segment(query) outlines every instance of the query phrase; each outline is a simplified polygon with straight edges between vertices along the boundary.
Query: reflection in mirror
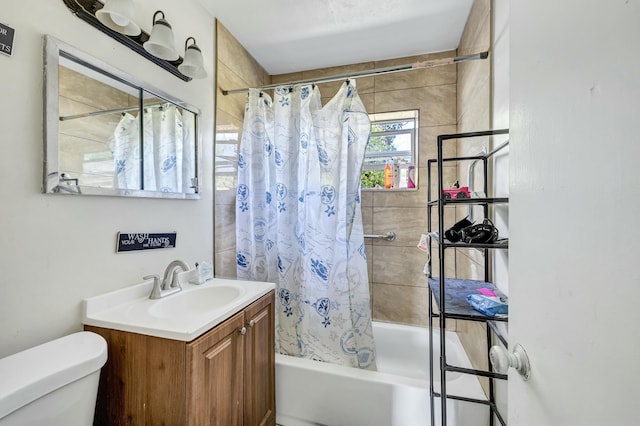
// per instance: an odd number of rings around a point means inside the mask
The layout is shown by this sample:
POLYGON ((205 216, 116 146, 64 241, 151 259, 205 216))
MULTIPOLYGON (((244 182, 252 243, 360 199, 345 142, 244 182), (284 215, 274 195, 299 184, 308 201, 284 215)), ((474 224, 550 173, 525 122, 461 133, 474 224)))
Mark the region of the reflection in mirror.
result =
POLYGON ((195 109, 156 90, 138 83, 130 77, 47 35, 45 45, 46 127, 45 192, 79 194, 182 198, 198 198, 197 177, 197 114, 195 109))

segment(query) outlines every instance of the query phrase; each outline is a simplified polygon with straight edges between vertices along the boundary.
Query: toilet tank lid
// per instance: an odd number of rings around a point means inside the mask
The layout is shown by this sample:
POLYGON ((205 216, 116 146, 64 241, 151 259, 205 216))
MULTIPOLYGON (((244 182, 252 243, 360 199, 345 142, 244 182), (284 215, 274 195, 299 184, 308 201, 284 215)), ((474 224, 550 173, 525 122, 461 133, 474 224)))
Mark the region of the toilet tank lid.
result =
POLYGON ((88 332, 77 332, 6 357, 0 360, 0 419, 23 406, 55 390, 101 369, 107 359, 107 344, 104 338, 96 333, 88 332))

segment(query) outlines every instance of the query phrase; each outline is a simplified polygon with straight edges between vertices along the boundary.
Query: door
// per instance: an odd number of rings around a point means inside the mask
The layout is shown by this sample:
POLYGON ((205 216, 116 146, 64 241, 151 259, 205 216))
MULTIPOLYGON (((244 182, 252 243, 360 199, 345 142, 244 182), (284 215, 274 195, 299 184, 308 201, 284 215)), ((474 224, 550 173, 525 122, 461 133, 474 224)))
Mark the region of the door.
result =
POLYGON ((274 293, 271 292, 253 304, 245 310, 245 325, 247 329, 245 345, 245 426, 268 426, 275 425, 275 378, 274 293))
POLYGON ((244 313, 240 312, 209 332, 187 345, 187 402, 188 424, 194 426, 243 426, 243 372, 244 336, 240 333, 244 326, 244 313))
POLYGON ((531 379, 525 383, 512 369, 509 374, 509 422, 510 426, 545 425, 571 426, 640 425, 640 416, 637 406, 640 399, 640 308, 640 188, 638 177, 640 154, 639 120, 640 114, 640 56, 637 49, 640 38, 640 1, 514 0, 510 1, 510 215, 509 290, 510 302, 509 345, 522 344, 531 361, 531 379))

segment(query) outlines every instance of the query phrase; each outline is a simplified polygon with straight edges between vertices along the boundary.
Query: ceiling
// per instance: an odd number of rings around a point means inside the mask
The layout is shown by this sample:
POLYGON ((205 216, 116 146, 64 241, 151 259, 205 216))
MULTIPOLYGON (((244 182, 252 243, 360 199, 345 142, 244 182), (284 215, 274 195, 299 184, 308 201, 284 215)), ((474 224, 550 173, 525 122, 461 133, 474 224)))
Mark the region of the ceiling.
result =
POLYGON ((199 0, 213 16, 218 19, 265 69, 271 75, 349 64, 451 50, 457 48, 473 0, 199 0))

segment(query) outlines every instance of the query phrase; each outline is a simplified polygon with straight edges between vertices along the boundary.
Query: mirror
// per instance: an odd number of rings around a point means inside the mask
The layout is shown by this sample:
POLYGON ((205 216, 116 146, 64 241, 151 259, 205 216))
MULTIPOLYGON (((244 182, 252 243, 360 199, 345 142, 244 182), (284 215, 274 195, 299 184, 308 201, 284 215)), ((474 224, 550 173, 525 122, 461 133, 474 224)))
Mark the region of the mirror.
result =
POLYGON ((162 92, 136 80, 124 73, 50 36, 45 37, 45 148, 43 192, 49 193, 199 199, 197 169, 197 128, 198 110, 162 92))

